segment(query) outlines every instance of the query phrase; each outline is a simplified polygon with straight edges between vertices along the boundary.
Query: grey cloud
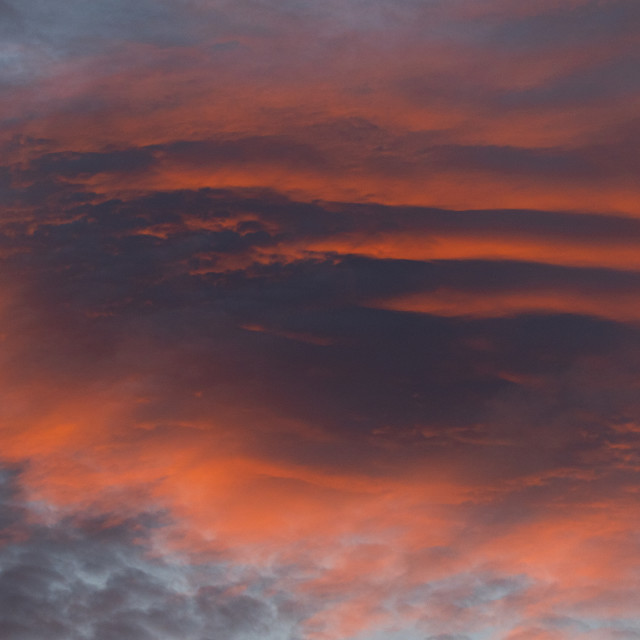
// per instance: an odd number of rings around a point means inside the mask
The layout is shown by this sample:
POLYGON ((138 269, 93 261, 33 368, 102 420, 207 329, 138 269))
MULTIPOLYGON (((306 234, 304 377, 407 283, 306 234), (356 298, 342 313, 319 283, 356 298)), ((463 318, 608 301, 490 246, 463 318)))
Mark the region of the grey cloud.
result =
POLYGON ((564 50, 572 46, 582 46, 586 43, 596 46, 615 38, 621 38, 634 32, 640 20, 640 9, 634 0, 620 0, 604 3, 593 0, 579 3, 555 4, 539 7, 529 15, 517 17, 506 12, 489 13, 485 19, 494 25, 490 36, 492 42, 504 46, 512 51, 533 50, 544 48, 564 50))
POLYGON ((528 109, 544 107, 555 109, 570 106, 601 103, 604 95, 608 101, 628 99, 638 93, 640 86, 635 71, 640 63, 640 58, 636 55, 628 55, 621 59, 617 58, 603 62, 597 62, 586 68, 582 68, 539 86, 523 90, 513 90, 498 94, 495 98, 496 106, 511 109, 528 109))
MULTIPOLYGON (((479 56, 495 57, 499 64, 511 58, 522 62, 507 67, 515 74, 524 73, 538 57, 550 60, 554 58, 575 62, 565 67, 559 64, 555 71, 524 87, 498 85, 485 69, 476 68, 473 61, 466 61, 458 68, 463 81, 452 82, 450 73, 428 72, 407 76, 399 73, 393 89, 416 105, 439 106, 455 104, 492 117, 503 113, 507 118, 519 110, 529 113, 557 113, 559 109, 609 108, 637 96, 640 87, 636 71, 639 62, 635 34, 640 23, 640 11, 635 0, 624 0, 603 3, 596 0, 576 3, 537 3, 524 12, 515 4, 513 12, 508 2, 484 3, 484 10, 459 21, 450 14, 446 20, 447 26, 456 25, 460 30, 458 37, 461 45, 471 51, 477 50, 479 56)), ((558 149, 559 153, 543 153, 553 165, 570 160, 573 154, 558 149)), ((473 8, 474 2, 455 3, 464 14, 465 6, 473 8)), ((526 150, 534 156, 535 150, 526 150)))
MULTIPOLYGON (((98 3, 75 0, 4 0, 0 8, 0 14, 4 19, 4 31, 8 42, 33 50, 45 67, 53 61, 87 56, 117 53, 119 47, 132 43, 150 44, 159 47, 185 47, 215 43, 219 39, 218 45, 226 46, 230 39, 240 35, 261 38, 280 35, 294 24, 299 27, 328 19, 336 26, 346 17, 344 6, 339 4, 333 6, 328 12, 318 11, 315 3, 286 2, 254 2, 250 0, 239 2, 202 2, 198 0, 140 0, 133 5, 123 0, 104 0, 98 3)), ((356 11, 357 16, 371 15, 371 7, 367 6, 365 11, 356 11)))
POLYGON ((640 636, 640 629, 628 628, 620 628, 616 629, 611 629, 610 632, 611 640, 637 640, 640 636))
MULTIPOLYGON (((40 520, 42 506, 32 507, 19 494, 19 472, 5 470, 1 479, 0 519, 5 531, 15 531, 0 549, 0 632, 6 640, 131 640, 211 640, 223 637, 232 640, 296 640, 300 637, 296 628, 304 609, 292 603, 289 597, 272 589, 269 597, 262 592, 259 579, 234 594, 234 589, 244 580, 241 568, 222 563, 194 566, 167 556, 152 558, 149 554, 153 534, 160 524, 155 516, 142 514, 113 524, 113 516, 93 517, 68 516, 47 525, 40 520)), ((263 586, 268 591, 270 580, 264 579, 263 586)))
POLYGON ((188 20, 180 19, 179 4, 163 0, 156 2, 145 0, 132 6, 121 0, 107 0, 98 4, 82 2, 82 0, 53 0, 47 3, 40 0, 4 0, 5 11, 17 21, 22 29, 12 34, 16 40, 48 47, 54 55, 68 55, 95 52, 106 45, 108 39, 116 40, 154 41, 160 44, 187 44, 189 35, 184 29, 189 26, 188 20))

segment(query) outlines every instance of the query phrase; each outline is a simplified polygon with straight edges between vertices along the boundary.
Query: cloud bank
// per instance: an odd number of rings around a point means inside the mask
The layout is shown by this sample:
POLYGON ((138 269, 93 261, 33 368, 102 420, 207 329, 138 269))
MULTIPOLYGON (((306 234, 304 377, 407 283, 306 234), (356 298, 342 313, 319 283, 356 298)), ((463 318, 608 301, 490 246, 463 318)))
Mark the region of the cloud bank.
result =
POLYGON ((1 1, 0 87, 6 97, 0 106, 0 427, 3 457, 0 564, 1 630, 8 640, 55 638, 74 640, 248 640, 632 640, 640 635, 638 521, 640 318, 638 187, 638 8, 631 0, 376 2, 167 1, 138 3, 1 1))

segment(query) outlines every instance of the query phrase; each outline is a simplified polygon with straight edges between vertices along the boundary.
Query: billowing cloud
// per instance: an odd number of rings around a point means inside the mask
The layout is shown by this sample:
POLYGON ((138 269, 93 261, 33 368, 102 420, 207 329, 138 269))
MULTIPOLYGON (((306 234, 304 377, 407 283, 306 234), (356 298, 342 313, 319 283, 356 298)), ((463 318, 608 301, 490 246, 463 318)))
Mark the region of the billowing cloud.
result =
POLYGON ((4 469, 0 494, 0 635, 12 640, 47 637, 74 640, 250 640, 631 640, 640 634, 638 540, 640 281, 638 198, 638 8, 631 0, 595 1, 310 2, 170 0, 140 3, 1 1, 0 81, 6 97, 0 106, 0 428, 4 469))
POLYGON ((179 557, 159 557, 153 543, 156 532, 162 528, 162 515, 141 513, 129 519, 59 514, 42 503, 29 503, 21 492, 16 471, 4 470, 0 510, 5 537, 0 555, 0 591, 3 605, 0 610, 0 627, 4 637, 14 640, 46 637, 63 639, 96 640, 154 638, 208 638, 221 637, 238 639, 263 638, 299 638, 296 620, 304 613, 286 596, 274 596, 272 580, 220 562, 192 567, 179 557))

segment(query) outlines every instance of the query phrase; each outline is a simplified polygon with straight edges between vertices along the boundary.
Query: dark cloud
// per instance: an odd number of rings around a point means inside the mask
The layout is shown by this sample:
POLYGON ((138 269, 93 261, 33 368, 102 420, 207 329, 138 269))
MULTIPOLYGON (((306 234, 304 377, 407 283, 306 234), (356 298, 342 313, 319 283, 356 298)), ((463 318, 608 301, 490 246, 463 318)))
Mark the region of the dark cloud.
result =
POLYGON ((214 141, 177 141, 155 149, 170 159, 185 164, 201 166, 231 166, 241 163, 246 163, 307 168, 325 168, 328 164, 319 151, 309 146, 284 137, 270 136, 255 137, 214 141))
POLYGON ((557 177, 561 179, 574 178, 599 177, 598 168, 590 165, 580 152, 569 152, 551 149, 547 150, 538 150, 491 146, 449 146, 447 147, 433 147, 427 151, 429 159, 437 167, 452 169, 474 169, 507 174, 511 173, 530 176, 538 176, 557 177))
MULTIPOLYGON (((610 99, 624 100, 636 95, 640 88, 634 70, 640 62, 638 55, 629 55, 622 59, 607 60, 586 68, 581 68, 563 77, 553 79, 546 84, 522 90, 507 91, 496 97, 496 105, 510 109, 557 108, 564 106, 574 107, 580 104, 600 104, 605 94, 610 99)), ((640 22, 640 16, 637 16, 636 23, 640 22)))
POLYGON ((202 168, 227 167, 240 164, 268 164, 278 166, 321 167, 327 164, 318 151, 309 146, 284 138, 263 136, 224 140, 178 141, 165 145, 156 145, 147 147, 100 152, 61 152, 42 156, 30 164, 33 178, 44 175, 52 177, 75 178, 103 173, 132 174, 148 171, 162 160, 202 168))
POLYGON ((637 4, 631 0, 618 0, 614 2, 603 3, 592 0, 564 5, 553 3, 538 3, 535 9, 520 16, 507 13, 488 15, 486 20, 500 22, 492 34, 493 41, 512 50, 552 48, 565 49, 569 46, 581 45, 588 40, 593 46, 610 43, 612 37, 621 38, 632 33, 640 20, 640 11, 637 4))
POLYGON ((237 640, 266 638, 295 640, 301 637, 295 627, 303 612, 282 594, 264 593, 270 586, 267 578, 262 591, 257 580, 248 585, 241 568, 222 563, 191 565, 169 555, 151 556, 153 534, 161 528, 161 518, 143 513, 124 520, 114 514, 93 517, 47 513, 43 505, 29 503, 20 494, 19 473, 4 470, 2 475, 0 517, 4 531, 13 532, 0 549, 0 631, 6 640, 35 640, 44 637, 63 640, 133 640, 180 639, 207 640, 222 637, 237 640))
POLYGON ((52 175, 65 178, 81 176, 85 174, 92 175, 105 172, 127 173, 141 171, 150 167, 153 159, 149 151, 142 149, 131 149, 119 151, 100 153, 81 153, 65 152, 43 156, 34 163, 32 170, 38 175, 52 175))
POLYGON ((377 465, 391 441, 415 458, 437 456, 446 450, 472 456, 478 445, 489 449, 473 466, 484 472, 510 475, 580 460, 624 436, 609 429, 621 411, 637 414, 630 390, 639 338, 635 326, 578 314, 543 312, 492 318, 444 317, 371 308, 371 301, 400 294, 454 291, 463 296, 553 291, 566 295, 634 295, 640 284, 638 272, 508 261, 474 260, 429 261, 378 259, 335 252, 304 252, 290 259, 287 246, 356 231, 367 234, 421 231, 540 237, 628 240, 640 231, 637 220, 572 214, 501 211, 451 212, 429 209, 296 203, 271 192, 201 191, 148 195, 127 202, 116 200, 70 207, 60 220, 8 225, 3 246, 15 250, 5 260, 5 267, 21 285, 22 297, 8 316, 7 329, 15 339, 12 385, 38 379, 69 385, 115 384, 122 373, 144 380, 149 401, 136 407, 129 419, 164 426, 231 411, 248 396, 255 412, 306 423, 339 437, 340 446, 275 435, 254 444, 265 454, 325 465, 377 465), (609 366, 623 355, 628 371, 621 373, 616 386, 588 384, 598 367, 609 366), (518 452, 492 443, 517 441, 542 430, 549 435, 537 456, 529 456, 529 439, 518 452), (261 250, 272 258, 258 260, 261 250), (194 388, 203 396, 195 403, 194 388))

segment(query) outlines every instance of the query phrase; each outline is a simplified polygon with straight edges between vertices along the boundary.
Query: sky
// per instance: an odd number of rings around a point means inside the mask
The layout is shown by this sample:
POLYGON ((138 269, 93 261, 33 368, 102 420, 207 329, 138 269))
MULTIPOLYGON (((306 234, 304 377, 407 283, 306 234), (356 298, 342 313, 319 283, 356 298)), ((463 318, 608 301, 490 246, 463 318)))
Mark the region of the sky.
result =
POLYGON ((0 637, 7 640, 498 640, 640 640, 640 73, 640 2, 627 0, 0 0, 0 637))

